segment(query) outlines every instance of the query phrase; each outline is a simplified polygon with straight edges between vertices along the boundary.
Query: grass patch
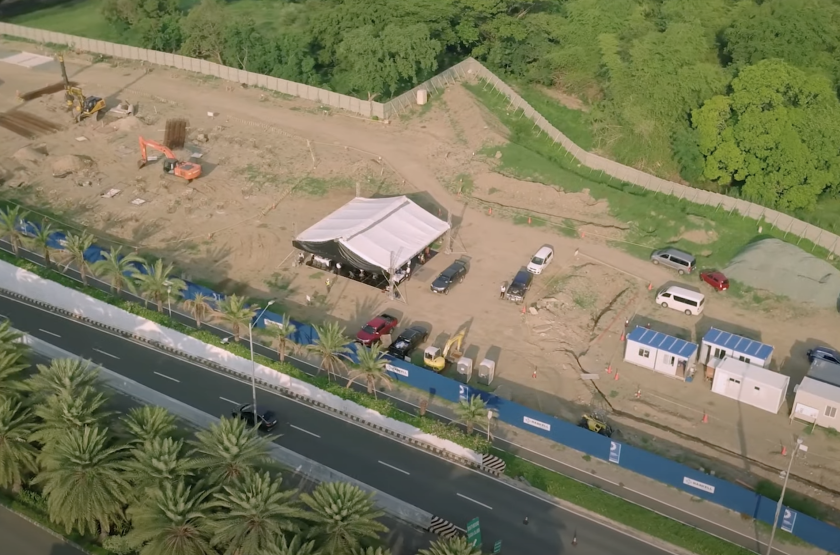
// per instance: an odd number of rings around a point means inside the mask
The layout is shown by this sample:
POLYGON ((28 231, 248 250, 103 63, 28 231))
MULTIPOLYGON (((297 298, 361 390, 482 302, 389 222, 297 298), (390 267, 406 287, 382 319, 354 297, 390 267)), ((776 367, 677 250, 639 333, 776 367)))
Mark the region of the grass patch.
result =
POLYGON ((83 37, 119 43, 126 43, 125 38, 108 23, 103 16, 101 10, 102 0, 85 0, 74 2, 66 2, 50 7, 35 10, 24 14, 9 18, 8 22, 15 24, 83 37))
POLYGON ((462 194, 467 196, 471 196, 475 189, 474 181, 471 175, 463 173, 456 176, 449 184, 447 188, 455 194, 462 194))
POLYGON ((547 221, 537 216, 533 216, 528 214, 516 214, 513 218, 513 223, 516 225, 529 225, 533 227, 545 227, 548 223, 547 221))
POLYGON ((560 131, 581 148, 588 151, 592 150, 595 145, 595 139, 588 113, 566 107, 558 101, 539 89, 531 85, 522 85, 515 87, 518 93, 552 125, 560 131))
MULTIPOLYGON (((785 506, 819 520, 823 519, 825 515, 823 510, 817 503, 810 499, 799 495, 788 490, 785 496, 785 506)), ((767 480, 762 480, 757 483, 755 489, 756 493, 764 496, 774 501, 778 501, 781 495, 781 486, 767 480)))
POLYGON ((352 188, 354 185, 350 179, 343 178, 331 179, 327 179, 311 177, 304 177, 294 188, 295 191, 306 195, 319 197, 325 195, 332 190, 352 188))
MULTIPOLYGON (((611 178, 601 172, 585 167, 543 133, 539 133, 528 118, 519 118, 507 110, 508 100, 502 95, 496 95, 492 88, 483 91, 483 83, 463 85, 510 130, 509 143, 502 146, 489 145, 480 152, 493 159, 497 150, 502 152, 501 158, 495 161, 497 171, 515 178, 543 183, 567 192, 582 192, 585 188, 594 200, 607 200, 611 215, 630 226, 623 241, 610 241, 609 244, 640 258, 647 258, 653 249, 671 246, 693 252, 700 266, 722 268, 744 247, 753 241, 773 237, 793 244, 825 260, 829 253, 811 242, 775 228, 768 221, 758 221, 721 209, 692 203, 690 195, 683 199, 649 190, 611 178), (684 234, 692 230, 714 231, 719 239, 708 243, 697 243, 684 238, 684 234), (757 233, 760 225, 764 233, 757 233)), ((831 262, 840 268, 840 258, 831 262)))
POLYGON ((738 546, 653 512, 593 487, 548 470, 518 458, 508 453, 493 449, 493 453, 507 462, 506 474, 512 478, 524 477, 531 485, 556 497, 562 499, 645 533, 700 555, 754 555, 753 551, 738 546))

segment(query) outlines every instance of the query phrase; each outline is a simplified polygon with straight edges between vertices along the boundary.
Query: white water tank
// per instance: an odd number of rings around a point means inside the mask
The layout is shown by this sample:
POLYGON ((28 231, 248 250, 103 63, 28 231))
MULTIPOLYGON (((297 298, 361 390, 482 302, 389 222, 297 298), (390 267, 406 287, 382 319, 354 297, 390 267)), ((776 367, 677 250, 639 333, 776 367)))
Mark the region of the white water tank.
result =
POLYGON ((428 91, 425 89, 418 89, 416 92, 416 101, 418 105, 425 105, 428 101, 428 91))

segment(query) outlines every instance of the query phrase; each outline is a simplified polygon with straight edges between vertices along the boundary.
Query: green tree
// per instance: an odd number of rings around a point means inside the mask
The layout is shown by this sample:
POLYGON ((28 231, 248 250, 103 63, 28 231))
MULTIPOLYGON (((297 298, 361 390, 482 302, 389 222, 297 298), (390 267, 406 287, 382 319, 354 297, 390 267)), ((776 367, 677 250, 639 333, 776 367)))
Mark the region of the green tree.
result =
POLYGON ((65 273, 71 265, 75 265, 80 275, 81 280, 83 284, 87 285, 87 276, 90 270, 90 264, 85 258, 85 252, 94 244, 94 237, 86 231, 81 234, 68 234, 63 244, 64 250, 58 253, 59 259, 64 266, 63 270, 65 273))
POLYGON ((367 494, 355 485, 342 482, 319 483, 311 495, 306 493, 301 494, 301 498, 311 511, 309 518, 312 523, 311 536, 321 548, 325 555, 339 555, 362 546, 362 542, 377 539, 379 533, 387 532, 387 528, 376 520, 384 514, 373 507, 372 494, 367 494))
POLYGON ((183 480, 193 476, 196 468, 195 462, 184 454, 184 442, 170 437, 155 437, 146 440, 141 444, 135 444, 131 450, 130 455, 124 464, 125 478, 135 486, 135 495, 140 496, 145 494, 147 490, 157 488, 164 484, 173 484, 179 480, 183 480))
POLYGON ((27 237, 25 240, 30 246, 40 252, 44 258, 45 266, 51 268, 51 253, 53 249, 50 245, 52 240, 52 236, 56 231, 49 222, 45 222, 35 228, 35 232, 31 237, 27 237))
POLYGON ((272 345, 277 351, 279 360, 281 363, 285 361, 285 356, 290 353, 295 353, 299 351, 301 346, 293 341, 291 338, 297 332, 297 328, 291 321, 288 315, 284 315, 281 325, 270 325, 265 328, 265 333, 272 338, 272 345))
POLYGON ((8 207, 0 211, 0 238, 6 240, 11 244, 14 254, 18 255, 21 244, 25 237, 21 229, 21 223, 27 217, 27 212, 21 212, 18 206, 8 207))
POLYGON ((356 349, 358 364, 350 370, 350 378, 346 387, 350 388, 355 381, 360 380, 365 381, 368 393, 376 397, 376 389, 377 383, 381 381, 386 387, 390 387, 392 382, 392 378, 386 371, 386 361, 380 344, 377 343, 368 348, 361 346, 356 349))
POLYGON ((16 349, 0 349, 0 401, 7 399, 16 399, 27 390, 26 384, 20 381, 20 373, 26 369, 28 365, 21 351, 16 349))
POLYGON ((239 476, 232 482, 223 486, 221 491, 214 493, 214 501, 210 504, 215 510, 212 516, 212 544, 221 549, 227 555, 236 555, 252 553, 265 553, 270 547, 278 544, 287 532, 298 534, 301 529, 299 523, 309 514, 292 499, 298 494, 296 490, 281 491, 281 477, 272 479, 268 472, 262 474, 251 471, 239 476))
POLYGON ((175 483, 163 482, 158 489, 152 489, 147 496, 128 509, 132 524, 131 531, 126 535, 127 544, 135 548, 139 555, 216 555, 216 551, 210 546, 209 539, 210 535, 208 517, 209 509, 206 502, 208 491, 194 491, 181 480, 175 483))
POLYGON ((11 488, 14 493, 19 492, 22 484, 28 474, 34 474, 39 470, 36 462, 37 450, 29 443, 29 439, 34 430, 36 425, 29 410, 23 407, 20 402, 10 398, 0 401, 0 488, 11 488))
POLYGON ((235 18, 226 26, 223 41, 222 57, 225 65, 257 73, 271 73, 276 60, 273 45, 270 39, 258 30, 255 21, 245 18, 235 18))
POLYGON ((32 440, 43 445, 42 456, 57 446, 63 438, 74 431, 88 428, 95 429, 110 413, 101 410, 107 401, 106 395, 89 387, 78 390, 63 391, 48 397, 34 407, 34 413, 42 422, 32 436, 32 440))
POLYGON ((197 329, 201 327, 202 322, 206 322, 213 313, 213 309, 210 304, 211 298, 200 293, 198 293, 191 299, 187 299, 182 302, 185 309, 192 315, 195 320, 197 329))
POLYGON ((314 541, 307 541, 303 534, 293 535, 291 540, 284 536, 280 540, 277 545, 270 547, 265 551, 266 555, 323 555, 317 547, 314 541))
POLYGON ((135 285, 131 277, 136 270, 135 264, 145 264, 145 260, 139 256, 131 253, 125 255, 121 254, 122 247, 111 247, 110 251, 103 254, 103 259, 94 262, 91 268, 94 274, 109 279, 112 291, 119 296, 123 289, 126 288, 133 292, 135 285))
POLYGON ((381 547, 374 547, 370 546, 366 548, 360 547, 355 548, 351 550, 350 555, 391 555, 391 551, 387 548, 381 547))
POLYGON ((177 298, 186 287, 183 280, 171 276, 174 268, 173 264, 166 264, 159 258, 151 265, 144 263, 145 273, 141 272, 135 268, 133 276, 136 281, 138 290, 146 302, 150 301, 155 302, 158 312, 163 312, 164 302, 170 301, 177 298))
POLYGON ((106 537, 113 526, 123 519, 123 507, 130 497, 131 487, 121 471, 125 446, 113 446, 106 428, 85 426, 81 428, 69 429, 56 444, 54 449, 42 453, 42 471, 34 478, 33 483, 42 485, 51 521, 60 526, 68 533, 75 529, 82 534, 91 533, 106 537))
POLYGON ((27 388, 31 391, 35 404, 40 404, 45 399, 63 393, 73 394, 78 391, 89 389, 97 383, 98 377, 98 368, 90 362, 74 359, 52 359, 49 365, 39 364, 35 367, 39 370, 26 381, 27 388))
POLYGON ((485 402, 477 395, 471 395, 468 400, 462 398, 459 403, 455 408, 455 412, 459 422, 465 425, 467 429, 467 434, 472 434, 475 425, 483 423, 487 420, 487 408, 485 402))
POLYGON ((208 479, 211 484, 224 484, 241 476, 268 460, 268 439, 259 435, 256 427, 247 426, 244 420, 237 418, 221 418, 218 424, 212 424, 209 429, 199 431, 196 435, 196 440, 191 442, 198 457, 197 464, 207 472, 208 479))
POLYGON ((166 438, 176 430, 175 417, 163 407, 145 405, 133 408, 121 420, 135 443, 143 443, 152 440, 166 438))
POLYGON ((219 0, 202 0, 199 4, 191 9, 181 23, 184 42, 181 46, 181 53, 186 56, 197 58, 211 59, 220 64, 224 63, 220 54, 224 48, 224 42, 228 21, 228 16, 225 12, 225 5, 219 0))
POLYGON ((11 327, 11 322, 8 320, 0 321, 0 351, 7 352, 14 352, 25 356, 28 352, 28 347, 19 341, 21 340, 22 334, 11 327))
POLYGON ((481 551, 479 547, 475 547, 468 541, 466 537, 459 536, 455 538, 441 538, 437 540, 427 549, 421 549, 417 555, 481 555, 481 551))
POLYGON ((346 367, 346 361, 350 352, 348 345, 349 341, 345 334, 345 328, 341 327, 335 322, 330 322, 325 325, 315 325, 314 327, 318 337, 315 339, 314 343, 308 346, 312 352, 321 358, 321 362, 319 366, 319 371, 325 370, 331 375, 346 367))
POLYGON ((256 314, 257 307, 253 305, 249 305, 246 299, 237 295, 231 295, 222 299, 217 302, 217 319, 233 328, 232 329, 235 341, 239 340, 241 333, 241 328, 249 326, 256 314))

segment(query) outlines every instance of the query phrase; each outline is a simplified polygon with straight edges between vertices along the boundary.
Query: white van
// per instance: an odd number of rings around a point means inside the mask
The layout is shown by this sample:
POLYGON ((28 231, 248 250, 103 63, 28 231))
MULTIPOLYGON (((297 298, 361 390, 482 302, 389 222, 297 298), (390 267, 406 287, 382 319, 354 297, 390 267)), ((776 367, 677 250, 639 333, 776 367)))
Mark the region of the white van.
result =
POLYGON ((656 303, 663 307, 682 311, 689 315, 698 315, 703 312, 705 300, 705 296, 701 293, 677 286, 671 286, 657 293, 656 303))

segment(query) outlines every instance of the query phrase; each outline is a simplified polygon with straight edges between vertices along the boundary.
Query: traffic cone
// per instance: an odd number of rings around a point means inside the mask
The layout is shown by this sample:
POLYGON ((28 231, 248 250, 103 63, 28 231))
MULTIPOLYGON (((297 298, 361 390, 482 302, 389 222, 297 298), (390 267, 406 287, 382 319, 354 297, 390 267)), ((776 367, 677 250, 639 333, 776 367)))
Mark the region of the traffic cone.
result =
POLYGON ((623 342, 625 341, 625 334, 623 331, 620 336, 620 341, 623 342))
POLYGON ((786 456, 787 450, 785 446, 783 444, 781 454, 782 456, 786 456))
POLYGON ((702 423, 708 423, 708 415, 704 412, 702 419, 702 423))
POLYGON ((492 215, 492 208, 488 208, 488 215, 492 215))
POLYGON ((583 231, 581 231, 581 238, 585 238, 585 232, 583 231))
POLYGON ((522 310, 522 314, 526 314, 526 308, 523 304, 522 310))
POLYGON ((652 283, 653 282, 649 283, 648 287, 648 291, 651 291, 652 289, 652 283))
POLYGON ((619 377, 619 373, 620 372, 616 371, 614 377, 614 381, 618 381, 619 377))
POLYGON ((535 369, 532 374, 532 378, 534 378, 534 380, 537 376, 537 370, 535 369))
POLYGON ((530 225, 532 222, 531 217, 528 217, 528 224, 530 225))
POLYGON ((606 370, 607 373, 610 374, 612 373, 611 364, 609 365, 608 366, 606 370))

